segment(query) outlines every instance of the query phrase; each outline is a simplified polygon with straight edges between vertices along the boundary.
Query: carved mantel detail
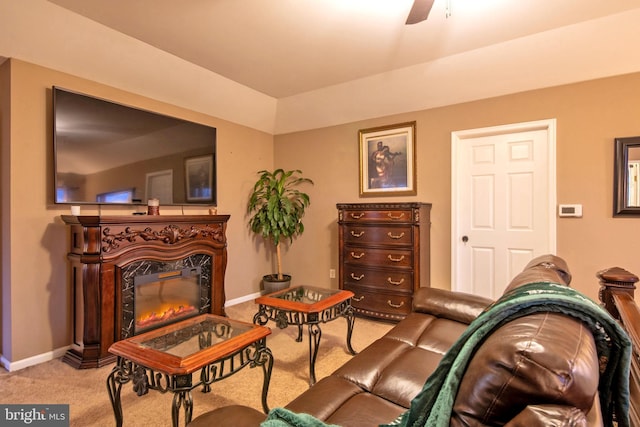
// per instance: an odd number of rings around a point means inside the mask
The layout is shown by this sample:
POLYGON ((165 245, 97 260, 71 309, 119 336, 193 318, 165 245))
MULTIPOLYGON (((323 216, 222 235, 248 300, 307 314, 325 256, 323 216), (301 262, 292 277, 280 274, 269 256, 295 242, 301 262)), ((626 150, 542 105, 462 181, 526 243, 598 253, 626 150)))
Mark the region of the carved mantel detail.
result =
POLYGON ((107 253, 120 247, 120 242, 126 241, 133 243, 139 238, 145 241, 159 241, 163 243, 171 245, 189 239, 200 237, 214 240, 223 244, 225 240, 223 227, 219 224, 212 226, 211 225, 199 226, 194 225, 188 228, 182 228, 171 223, 160 230, 154 230, 150 227, 146 227, 141 230, 137 230, 128 225, 123 232, 113 234, 110 227, 105 227, 103 231, 102 246, 102 252, 107 253))

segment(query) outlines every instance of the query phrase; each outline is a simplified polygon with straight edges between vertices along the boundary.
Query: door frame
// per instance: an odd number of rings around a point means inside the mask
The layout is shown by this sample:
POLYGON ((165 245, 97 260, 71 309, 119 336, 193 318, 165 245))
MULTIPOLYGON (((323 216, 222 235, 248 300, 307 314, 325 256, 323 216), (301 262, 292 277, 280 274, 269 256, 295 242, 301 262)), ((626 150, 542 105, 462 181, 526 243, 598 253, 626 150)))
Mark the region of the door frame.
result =
POLYGON ((458 149, 466 140, 474 138, 540 130, 545 130, 547 135, 548 191, 548 227, 549 253, 556 253, 557 237, 556 215, 557 197, 556 152, 556 118, 535 121, 456 131, 451 132, 451 290, 459 290, 458 277, 458 248, 460 244, 458 220, 458 200, 459 196, 458 177, 458 149))

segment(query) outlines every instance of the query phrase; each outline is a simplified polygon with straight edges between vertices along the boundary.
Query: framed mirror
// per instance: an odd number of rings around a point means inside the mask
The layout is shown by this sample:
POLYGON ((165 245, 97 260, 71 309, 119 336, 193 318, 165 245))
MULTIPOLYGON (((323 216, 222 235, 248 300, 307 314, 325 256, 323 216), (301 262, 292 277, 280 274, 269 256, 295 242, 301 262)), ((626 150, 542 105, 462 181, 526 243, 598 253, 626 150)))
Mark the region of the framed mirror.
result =
POLYGON ((615 143, 614 186, 614 216, 640 216, 640 136, 636 137, 616 138, 615 143))

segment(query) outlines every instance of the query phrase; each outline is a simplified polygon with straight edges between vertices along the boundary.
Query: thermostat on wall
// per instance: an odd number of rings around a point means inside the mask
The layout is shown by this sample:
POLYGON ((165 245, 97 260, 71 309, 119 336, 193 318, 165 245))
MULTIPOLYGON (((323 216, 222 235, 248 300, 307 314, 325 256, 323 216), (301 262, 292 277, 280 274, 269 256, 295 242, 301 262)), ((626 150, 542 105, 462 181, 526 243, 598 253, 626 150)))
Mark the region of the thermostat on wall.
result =
POLYGON ((560 217, 582 217, 582 204, 560 204, 558 208, 558 213, 560 217))

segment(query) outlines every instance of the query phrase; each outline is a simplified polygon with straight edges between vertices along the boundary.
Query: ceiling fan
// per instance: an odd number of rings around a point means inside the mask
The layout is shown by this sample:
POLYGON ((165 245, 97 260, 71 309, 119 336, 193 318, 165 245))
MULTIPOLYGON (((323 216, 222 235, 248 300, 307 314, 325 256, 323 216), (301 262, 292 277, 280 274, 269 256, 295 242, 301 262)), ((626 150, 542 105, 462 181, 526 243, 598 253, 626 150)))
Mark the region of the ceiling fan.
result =
POLYGON ((413 5, 409 13, 406 23, 407 25, 414 24, 421 22, 427 19, 433 5, 434 0, 414 0, 413 5))

